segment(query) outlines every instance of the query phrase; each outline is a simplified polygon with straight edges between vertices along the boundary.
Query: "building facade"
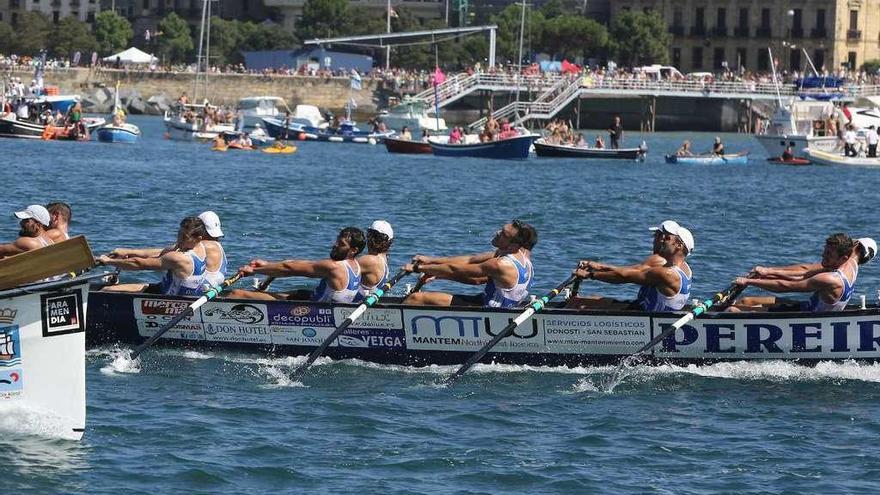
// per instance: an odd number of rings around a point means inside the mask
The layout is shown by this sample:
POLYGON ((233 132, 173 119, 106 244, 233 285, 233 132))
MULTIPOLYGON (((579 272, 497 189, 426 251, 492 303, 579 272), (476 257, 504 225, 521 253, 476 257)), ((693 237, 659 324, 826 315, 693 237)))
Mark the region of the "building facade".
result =
MULTIPOLYGON (((395 0, 391 2, 392 9, 402 7, 409 11, 422 22, 434 19, 445 19, 448 1, 444 0, 395 0)), ((296 25, 302 17, 305 0, 264 0, 265 6, 277 9, 281 16, 284 28, 296 31, 296 25)), ((351 0, 349 4, 353 7, 363 7, 378 18, 386 16, 387 0, 351 0)), ((453 8, 454 4, 449 4, 449 9, 453 8)), ((450 10, 449 16, 454 15, 450 10)))
POLYGON ((21 12, 34 11, 43 13, 56 23, 64 17, 72 16, 84 22, 92 23, 97 13, 100 9, 100 0, 1 0, 0 5, 0 20, 15 25, 21 12))
POLYGON ((880 0, 721 0, 617 0, 611 3, 611 18, 625 10, 657 11, 662 15, 674 40, 669 48, 671 64, 686 72, 731 70, 770 71, 771 64, 770 48, 778 69, 786 71, 811 71, 810 62, 819 70, 835 71, 844 66, 857 69, 868 60, 880 59, 880 0))

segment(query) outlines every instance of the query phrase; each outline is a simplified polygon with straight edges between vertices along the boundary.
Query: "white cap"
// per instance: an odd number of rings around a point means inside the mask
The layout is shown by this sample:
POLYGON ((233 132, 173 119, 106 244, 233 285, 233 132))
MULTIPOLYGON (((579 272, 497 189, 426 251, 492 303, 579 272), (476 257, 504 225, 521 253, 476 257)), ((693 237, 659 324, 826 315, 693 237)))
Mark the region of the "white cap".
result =
POLYGON ((371 225, 369 229, 374 230, 387 236, 389 240, 393 238, 393 230, 391 226, 387 221, 383 220, 375 220, 371 225))
POLYGON ((202 220, 206 228, 207 233, 211 236, 216 238, 223 237, 224 235, 221 229, 220 219, 216 213, 212 211, 206 211, 197 216, 202 220))
POLYGON ((14 212, 15 217, 22 219, 26 219, 31 218, 36 220, 43 225, 47 227, 49 226, 51 219, 49 212, 43 205, 30 205, 23 211, 14 212))
POLYGON ((861 246, 860 252, 861 250, 860 261, 859 259, 860 264, 869 262, 877 253, 877 245, 874 239, 868 238, 860 238, 856 240, 861 246))
POLYGON ((655 231, 659 230, 679 237, 684 244, 687 250, 687 256, 694 250, 694 238, 691 232, 676 222, 671 220, 663 221, 658 227, 651 227, 650 230, 655 231))

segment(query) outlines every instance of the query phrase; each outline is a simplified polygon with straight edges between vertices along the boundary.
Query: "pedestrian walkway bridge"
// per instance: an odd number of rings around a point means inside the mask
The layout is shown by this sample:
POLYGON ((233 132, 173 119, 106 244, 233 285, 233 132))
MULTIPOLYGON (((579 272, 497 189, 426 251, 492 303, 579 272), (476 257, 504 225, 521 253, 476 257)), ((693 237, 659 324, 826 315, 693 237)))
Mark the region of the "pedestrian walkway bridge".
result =
MULTIPOLYGON (((428 89, 416 95, 432 108, 437 98, 437 107, 444 107, 476 91, 503 92, 516 92, 537 95, 531 101, 516 101, 493 111, 491 115, 497 119, 506 118, 516 126, 532 119, 550 119, 577 98, 582 96, 623 96, 648 98, 676 97, 753 100, 771 100, 805 96, 851 100, 861 97, 880 95, 880 85, 849 85, 844 88, 800 90, 790 83, 778 87, 772 83, 763 83, 748 81, 717 81, 709 82, 694 80, 671 81, 607 78, 600 78, 591 76, 550 74, 528 75, 479 73, 469 74, 463 73, 450 76, 435 88, 428 89)), ((481 127, 486 121, 485 117, 469 125, 472 130, 481 127)))

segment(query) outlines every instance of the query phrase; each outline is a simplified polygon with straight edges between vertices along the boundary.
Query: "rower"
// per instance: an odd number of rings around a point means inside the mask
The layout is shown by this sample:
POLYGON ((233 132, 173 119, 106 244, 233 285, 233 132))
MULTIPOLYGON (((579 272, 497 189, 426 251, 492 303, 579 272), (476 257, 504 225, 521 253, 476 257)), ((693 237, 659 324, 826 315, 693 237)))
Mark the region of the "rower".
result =
POLYGON ((689 140, 684 140, 680 148, 676 151, 675 155, 680 157, 693 156, 693 153, 691 149, 691 144, 689 140))
POLYGON ((108 291, 157 293, 165 295, 192 296, 199 296, 216 284, 211 272, 217 272, 225 262, 218 251, 208 251, 204 242, 209 236, 202 220, 196 216, 183 218, 179 227, 175 249, 168 251, 157 257, 139 257, 133 256, 125 258, 103 255, 98 258, 98 263, 117 267, 122 270, 166 271, 165 275, 159 284, 147 284, 139 283, 111 286, 104 289, 108 291))
POLYGON ((384 220, 375 220, 366 231, 366 245, 368 252, 357 259, 361 269, 361 281, 356 302, 360 301, 380 287, 390 278, 387 256, 393 241, 393 230, 390 224, 384 220))
POLYGON ((14 216, 20 220, 20 230, 18 239, 10 243, 4 244, 0 244, 0 258, 10 256, 24 252, 34 250, 54 244, 54 242, 45 230, 49 227, 51 220, 50 214, 46 208, 40 205, 31 205, 22 211, 14 212, 14 216))
POLYGON ((479 254, 442 258, 435 258, 424 256, 416 256, 411 264, 405 265, 404 270, 421 272, 424 276, 450 280, 471 285, 486 284, 483 293, 472 295, 455 295, 439 292, 417 292, 411 294, 404 300, 404 304, 438 306, 475 306, 509 308, 515 307, 527 299, 533 276, 531 257, 532 250, 537 241, 537 233, 533 226, 519 220, 514 220, 498 230, 492 240, 492 244, 497 250, 479 254))
POLYGON ((793 150, 791 145, 788 145, 784 150, 781 156, 781 160, 784 161, 791 161, 794 157, 793 150))
POLYGON ((866 256, 861 256, 855 242, 846 234, 836 233, 826 239, 821 262, 821 270, 815 271, 813 265, 792 265, 785 267, 756 267, 752 278, 739 277, 734 281, 739 285, 756 287, 773 292, 813 292, 809 301, 795 301, 774 297, 776 296, 744 298, 731 307, 729 311, 798 311, 818 312, 839 311, 844 310, 853 292, 858 273, 860 258, 869 261, 872 257, 870 245, 866 237, 866 256))
POLYGON ((641 286, 635 301, 622 301, 596 296, 574 297, 569 300, 568 307, 579 309, 615 309, 638 310, 656 312, 681 310, 688 302, 692 277, 692 271, 684 259, 694 250, 694 238, 690 231, 673 221, 664 221, 655 231, 655 255, 650 256, 640 264, 629 266, 615 266, 588 260, 581 261, 575 273, 580 277, 615 284, 631 283, 641 286))
POLYGON ((46 232, 47 236, 55 242, 60 242, 69 239, 69 224, 71 220, 72 214, 70 206, 63 202, 52 202, 45 206, 50 215, 50 225, 46 232))
MULTIPOLYGON (((209 210, 198 215, 198 218, 205 227, 206 241, 213 241, 204 243, 207 249, 212 252, 217 252, 222 260, 221 265, 226 267, 226 258, 224 250, 220 244, 220 240, 224 235, 222 231, 220 220, 218 216, 215 212, 209 210)), ((113 258, 134 258, 138 257, 143 258, 157 258, 170 251, 177 249, 177 244, 161 248, 117 248, 111 251, 109 256, 113 258)), ((227 270, 223 267, 223 273, 227 270)))
POLYGON ((260 274, 276 278, 281 277, 299 276, 322 279, 314 291, 278 292, 274 293, 243 290, 235 290, 230 293, 229 298, 258 299, 272 300, 277 299, 307 299, 318 302, 351 303, 356 300, 361 283, 361 268, 356 258, 365 246, 364 234, 359 228, 347 227, 340 231, 331 249, 329 259, 317 260, 299 260, 293 259, 276 262, 270 262, 260 259, 255 259, 238 270, 245 276, 260 274))
POLYGON ((712 154, 720 156, 724 155, 724 146, 719 136, 715 136, 714 142, 712 150, 712 154))

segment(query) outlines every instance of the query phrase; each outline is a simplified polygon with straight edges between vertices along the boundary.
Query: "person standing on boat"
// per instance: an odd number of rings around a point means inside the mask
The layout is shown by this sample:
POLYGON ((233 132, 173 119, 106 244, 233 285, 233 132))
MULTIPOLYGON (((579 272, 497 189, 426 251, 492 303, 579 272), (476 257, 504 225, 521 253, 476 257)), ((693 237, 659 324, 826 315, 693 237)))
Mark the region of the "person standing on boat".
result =
POLYGON ((385 283, 390 277, 387 257, 393 242, 394 234, 390 223, 384 220, 375 220, 366 231, 366 246, 368 253, 360 256, 358 260, 361 270, 361 279, 359 291, 356 301, 361 301, 385 283))
POLYGON ((318 302, 351 303, 355 301, 359 294, 362 276, 361 268, 356 258, 365 247, 364 233, 356 227, 347 227, 340 231, 331 249, 329 259, 317 260, 304 260, 292 259, 275 262, 271 262, 256 258, 238 270, 245 276, 260 274, 272 277, 286 277, 297 276, 321 279, 315 291, 271 292, 261 292, 237 289, 230 293, 229 298, 258 299, 268 300, 281 299, 306 299, 318 302))
POLYGON ((854 287, 858 274, 860 256, 858 256, 855 242, 846 234, 836 233, 826 239, 821 262, 822 269, 819 273, 805 272, 798 281, 785 278, 779 278, 777 270, 792 267, 766 268, 756 267, 753 278, 738 277, 734 282, 740 285, 757 287, 772 292, 782 293, 795 292, 801 293, 812 292, 811 298, 807 301, 795 301, 778 298, 774 296, 764 297, 743 298, 728 310, 733 311, 790 311, 827 312, 844 310, 854 291, 854 287))
POLYGON ((635 301, 620 301, 598 296, 574 297, 569 300, 568 307, 579 309, 621 309, 657 312, 682 310, 688 301, 693 273, 684 259, 694 250, 694 238, 690 231, 673 221, 666 221, 656 228, 655 246, 656 252, 662 260, 662 264, 653 257, 647 258, 642 264, 630 266, 615 266, 588 260, 581 261, 575 274, 584 279, 594 279, 598 281, 615 284, 636 284, 641 286, 635 301))
POLYGON ((14 212, 14 216, 20 220, 20 230, 18 239, 10 243, 4 244, 0 244, 0 258, 15 255, 20 253, 37 249, 54 244, 54 241, 47 235, 46 230, 49 227, 51 220, 50 214, 46 208, 40 205, 31 205, 22 211, 14 212))
POLYGON ((50 215, 50 221, 49 228, 46 232, 47 236, 55 242, 60 242, 69 239, 69 224, 71 220, 72 214, 70 206, 63 202, 53 202, 45 206, 50 215))
POLYGON ((716 136, 713 143, 712 154, 718 156, 724 156, 724 145, 720 137, 716 136))
POLYGON ((621 144, 622 144, 624 131, 621 123, 621 119, 619 116, 615 116, 613 122, 608 130, 609 134, 610 145, 611 149, 619 149, 621 144))
POLYGON ((871 125, 868 129, 865 135, 865 139, 868 148, 867 155, 870 158, 877 158, 877 150, 878 142, 880 142, 880 137, 877 132, 874 125, 871 125))
POLYGON ((848 157, 856 157, 858 153, 856 149, 857 135, 852 124, 846 124, 846 131, 843 138, 844 142, 844 155, 848 157))
POLYGON ((450 280, 471 285, 485 285, 483 293, 472 295, 455 295, 439 292, 417 292, 411 294, 404 300, 404 304, 436 306, 475 306, 509 308, 516 307, 528 298, 533 276, 531 252, 538 240, 536 230, 532 226, 519 220, 514 220, 498 230, 492 240, 492 244, 497 250, 479 254, 440 258, 436 258, 420 255, 413 258, 413 264, 406 265, 403 269, 419 272, 428 277, 450 280))

